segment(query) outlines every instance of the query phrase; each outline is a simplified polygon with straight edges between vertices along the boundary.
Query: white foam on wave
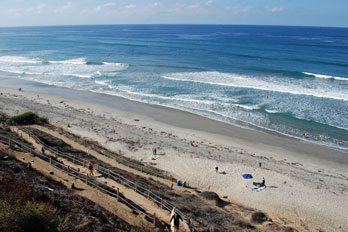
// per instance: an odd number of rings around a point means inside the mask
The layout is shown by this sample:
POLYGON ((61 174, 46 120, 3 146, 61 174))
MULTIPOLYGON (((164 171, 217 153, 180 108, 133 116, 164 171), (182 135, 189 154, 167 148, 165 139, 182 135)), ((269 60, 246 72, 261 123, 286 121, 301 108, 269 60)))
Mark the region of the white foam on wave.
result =
POLYGON ((259 109, 259 107, 255 105, 254 106, 250 105, 235 104, 234 105, 247 110, 255 110, 259 109))
POLYGON ((54 75, 57 80, 61 77, 66 77, 66 76, 82 78, 90 78, 99 77, 103 75, 109 76, 113 76, 117 74, 116 72, 122 71, 128 68, 129 64, 119 63, 104 63, 94 64, 92 63, 87 65, 86 58, 66 59, 68 60, 42 62, 44 61, 40 59, 35 59, 19 56, 0 56, 0 71, 6 72, 14 74, 29 75, 35 75, 42 76, 42 80, 47 77, 51 82, 54 75))
POLYGON ((97 84, 105 86, 108 86, 109 85, 109 81, 101 81, 95 80, 94 82, 97 84))
POLYGON ((107 66, 112 66, 117 67, 117 70, 123 70, 128 68, 129 66, 130 65, 126 63, 110 62, 101 62, 100 64, 94 63, 96 64, 90 63, 89 64, 86 60, 86 58, 82 57, 83 58, 78 58, 65 60, 57 61, 48 61, 48 63, 53 64, 62 64, 79 65, 87 65, 88 63, 88 66, 98 66, 101 64, 107 66))
POLYGON ((166 105, 173 108, 172 102, 180 105, 187 110, 190 109, 194 109, 198 106, 203 106, 206 108, 211 108, 212 106, 217 104, 225 106, 231 106, 235 105, 230 103, 216 102, 217 101, 197 99, 191 95, 168 96, 164 96, 160 95, 141 92, 138 91, 129 86, 119 85, 112 85, 110 80, 94 80, 94 84, 95 83, 101 86, 107 86, 108 90, 103 89, 103 93, 107 93, 113 95, 120 96, 132 100, 153 104, 162 105, 166 105), (192 104, 195 104, 194 108, 192 104))
POLYGON ((297 82, 293 82, 285 81, 279 78, 273 78, 272 81, 265 81, 253 76, 239 75, 231 73, 209 72, 182 72, 180 73, 171 73, 166 75, 162 75, 161 78, 177 81, 181 81, 199 83, 222 86, 231 87, 244 88, 255 89, 264 91, 268 91, 286 93, 296 95, 301 95, 314 96, 320 98, 329 98, 331 99, 348 101, 348 93, 345 91, 340 91, 338 88, 337 91, 328 90, 319 86, 316 88, 307 88, 303 86, 297 82))
POLYGON ((71 59, 59 61, 48 61, 48 63, 53 64, 68 64, 79 65, 83 65, 87 63, 86 60, 86 58, 74 58, 76 59, 71 59))
POLYGON ((129 64, 125 63, 115 63, 105 62, 101 62, 105 65, 114 66, 120 66, 126 68, 128 68, 129 64))
POLYGON ((308 72, 304 72, 302 73, 310 76, 313 76, 317 78, 327 79, 331 79, 343 81, 348 81, 348 78, 342 77, 332 76, 328 75, 318 74, 308 72))
POLYGON ((16 63, 29 64, 33 64, 42 63, 42 59, 30 58, 19 56, 0 56, 0 63, 16 63))
MULTIPOLYGON (((39 72, 21 71, 5 69, 1 69, 0 67, 0 71, 15 74, 20 74, 25 76, 26 75, 44 76, 72 76, 80 78, 93 78, 93 75, 86 74, 70 73, 63 73, 45 72, 39 72)), ((41 80, 43 80, 42 78, 41 80)))
POLYGON ((18 74, 23 74, 23 71, 10 70, 5 68, 0 68, 0 71, 9 73, 18 74))
POLYGON ((93 75, 85 74, 81 74, 67 73, 64 73, 60 74, 49 74, 52 75, 59 75, 68 76, 72 76, 80 78, 89 78, 87 79, 93 78, 93 75))
POLYGON ((265 111, 269 113, 274 113, 272 114, 276 113, 280 113, 278 111, 274 110, 265 109, 265 111))

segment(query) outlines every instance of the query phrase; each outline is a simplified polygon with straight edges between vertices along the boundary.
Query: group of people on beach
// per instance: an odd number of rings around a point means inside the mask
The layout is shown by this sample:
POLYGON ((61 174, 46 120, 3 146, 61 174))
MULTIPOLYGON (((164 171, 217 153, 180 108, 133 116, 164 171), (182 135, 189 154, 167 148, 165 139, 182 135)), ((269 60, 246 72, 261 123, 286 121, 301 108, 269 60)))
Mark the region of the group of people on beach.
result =
POLYGON ((187 185, 186 181, 180 182, 182 181, 178 179, 176 183, 177 187, 178 186, 186 187, 187 185))

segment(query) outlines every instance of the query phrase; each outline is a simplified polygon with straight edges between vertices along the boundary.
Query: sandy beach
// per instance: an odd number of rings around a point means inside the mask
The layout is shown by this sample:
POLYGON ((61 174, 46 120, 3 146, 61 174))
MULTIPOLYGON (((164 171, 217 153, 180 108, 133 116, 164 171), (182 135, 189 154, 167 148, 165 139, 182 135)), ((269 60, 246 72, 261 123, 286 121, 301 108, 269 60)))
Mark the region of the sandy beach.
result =
POLYGON ((0 111, 13 115, 30 111, 49 119, 50 123, 65 128, 71 132, 96 141, 113 151, 119 151, 124 155, 145 162, 150 162, 181 180, 186 180, 190 185, 204 191, 209 190, 215 192, 231 201, 264 211, 274 220, 291 222, 311 231, 348 231, 347 215, 348 211, 348 153, 313 144, 305 140, 299 140, 259 130, 242 128, 209 119, 182 111, 130 101, 118 97, 22 82, 16 83, 9 81, 7 87, 21 84, 22 90, 1 87, 0 111), (259 192, 251 191, 246 185, 261 181, 264 176, 267 188, 259 192), (156 146, 159 158, 155 160, 148 159, 156 146), (244 173, 251 173, 254 178, 250 180, 241 178, 244 173), (214 170, 217 164, 219 168, 219 174, 214 170))

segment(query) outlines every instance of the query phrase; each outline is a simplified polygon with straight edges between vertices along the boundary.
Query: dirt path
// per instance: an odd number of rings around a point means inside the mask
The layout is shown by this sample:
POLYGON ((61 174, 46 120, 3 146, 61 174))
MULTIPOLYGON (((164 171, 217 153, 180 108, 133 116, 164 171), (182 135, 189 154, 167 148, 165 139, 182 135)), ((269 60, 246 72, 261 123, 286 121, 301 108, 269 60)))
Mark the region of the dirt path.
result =
MULTIPOLYGON (((108 178, 100 176, 96 178, 99 182, 107 185, 112 188, 118 188, 121 193, 128 198, 151 214, 155 214, 157 218, 163 221, 169 221, 170 217, 170 212, 164 209, 159 208, 155 203, 149 200, 143 196, 137 193, 132 189, 126 187, 108 178)), ((98 159, 115 167, 119 168, 123 170, 146 178, 150 177, 162 183, 162 184, 171 185, 170 181, 159 178, 154 177, 136 170, 130 168, 124 165, 118 163, 114 160, 105 156, 100 154, 93 150, 89 150, 84 146, 62 135, 57 132, 41 126, 34 125, 30 127, 40 130, 44 132, 60 139, 71 146, 72 148, 83 151, 88 151, 89 154, 98 159)), ((32 137, 25 132, 21 130, 17 127, 11 127, 11 130, 19 135, 24 139, 31 143, 39 153, 41 150, 42 145, 37 143, 32 137)), ((73 163, 66 160, 62 158, 57 159, 64 162, 64 164, 76 169, 80 169, 82 173, 87 174, 88 172, 87 168, 73 163)), ((101 197, 90 193, 85 193, 85 191, 82 191, 79 193, 88 198, 91 196, 100 198, 101 197)), ((189 231, 188 226, 183 222, 180 227, 181 231, 189 231)), ((47 166, 47 163, 43 161, 40 161, 45 164, 41 166, 47 166)), ((52 155, 48 150, 46 150, 46 153, 52 155)), ((111 197, 112 198, 111 202, 117 200, 111 197)))
MULTIPOLYGON (((147 174, 138 170, 129 167, 116 161, 116 160, 103 155, 93 150, 89 150, 88 148, 65 136, 60 134, 59 132, 52 130, 46 127, 44 127, 37 125, 30 125, 32 126, 27 126, 29 127, 37 129, 42 131, 53 136, 62 140, 73 148, 88 153, 99 160, 102 161, 127 172, 135 174, 145 178, 151 178, 156 181, 166 185, 171 188, 173 183, 173 188, 178 191, 184 191, 183 188, 176 186, 172 181, 147 174)), ((195 193, 189 189, 185 189, 185 191, 190 191, 191 193, 195 193)))
MULTIPOLYGON (((141 215, 134 215, 130 209, 123 204, 116 201, 116 199, 112 197, 102 193, 95 188, 91 187, 87 185, 81 181, 51 166, 46 162, 37 157, 35 157, 29 153, 16 152, 11 150, 6 146, 0 143, 0 149, 10 154, 18 160, 26 164, 30 163, 32 168, 49 177, 56 181, 60 182, 68 188, 70 188, 73 182, 76 189, 75 194, 79 195, 88 199, 94 202, 129 223, 129 224, 141 227, 153 228, 153 225, 145 220, 141 215), (53 170, 53 174, 48 174, 52 172, 53 170)), ((55 191, 54 189, 50 189, 51 191, 55 191)))

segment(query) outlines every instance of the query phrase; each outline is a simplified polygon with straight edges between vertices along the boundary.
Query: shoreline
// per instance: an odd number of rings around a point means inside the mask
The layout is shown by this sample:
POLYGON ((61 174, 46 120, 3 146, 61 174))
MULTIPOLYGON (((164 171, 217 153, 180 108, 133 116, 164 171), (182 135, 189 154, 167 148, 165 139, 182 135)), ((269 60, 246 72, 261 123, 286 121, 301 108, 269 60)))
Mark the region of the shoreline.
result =
POLYGON ((176 178, 189 181, 190 185, 205 191, 213 191, 231 200, 266 212, 274 220, 285 218, 296 224, 308 224, 308 231, 317 231, 319 227, 332 231, 348 230, 348 224, 344 213, 348 207, 348 157, 347 153, 312 144, 260 131, 241 128, 182 111, 131 101, 117 97, 81 91, 77 100, 75 90, 30 83, 20 80, 9 82, 18 89, 0 88, 3 93, 0 110, 10 114, 21 113, 30 110, 74 133, 97 141, 108 148, 121 151, 125 156, 149 163, 153 163, 158 167, 173 174, 176 178), (258 193, 244 187, 252 181, 259 181, 262 177, 266 177, 266 183, 269 187, 258 193), (153 147, 158 147, 160 158, 154 161, 148 159, 153 147), (242 173, 252 173, 255 179, 250 182, 241 178, 242 173), (132 146, 122 141, 134 141, 137 146, 132 146), (215 165, 219 165, 220 174, 215 173, 215 165), (102 104, 112 100, 110 105, 102 104), (24 91, 17 91, 20 86, 24 91), (262 162, 262 168, 257 166, 262 162))
POLYGON ((189 112, 164 106, 149 104, 131 100, 122 97, 100 93, 87 91, 70 89, 65 87, 52 86, 36 82, 17 79, 6 78, 0 77, 1 82, 5 81, 0 88, 4 86, 11 89, 14 84, 19 87, 23 86, 30 91, 47 94, 51 94, 71 99, 80 100, 103 105, 125 111, 149 117, 154 120, 165 124, 171 126, 205 132, 233 138, 242 141, 246 141, 254 143, 261 143, 267 146, 275 146, 287 149, 289 152, 302 153, 306 155, 313 156, 313 151, 317 154, 312 158, 328 161, 332 161, 348 165, 348 151, 304 140, 273 131, 251 125, 250 127, 244 127, 213 119, 189 112), (301 144, 300 148, 297 143, 301 144), (79 93, 77 97, 76 91, 79 93))

